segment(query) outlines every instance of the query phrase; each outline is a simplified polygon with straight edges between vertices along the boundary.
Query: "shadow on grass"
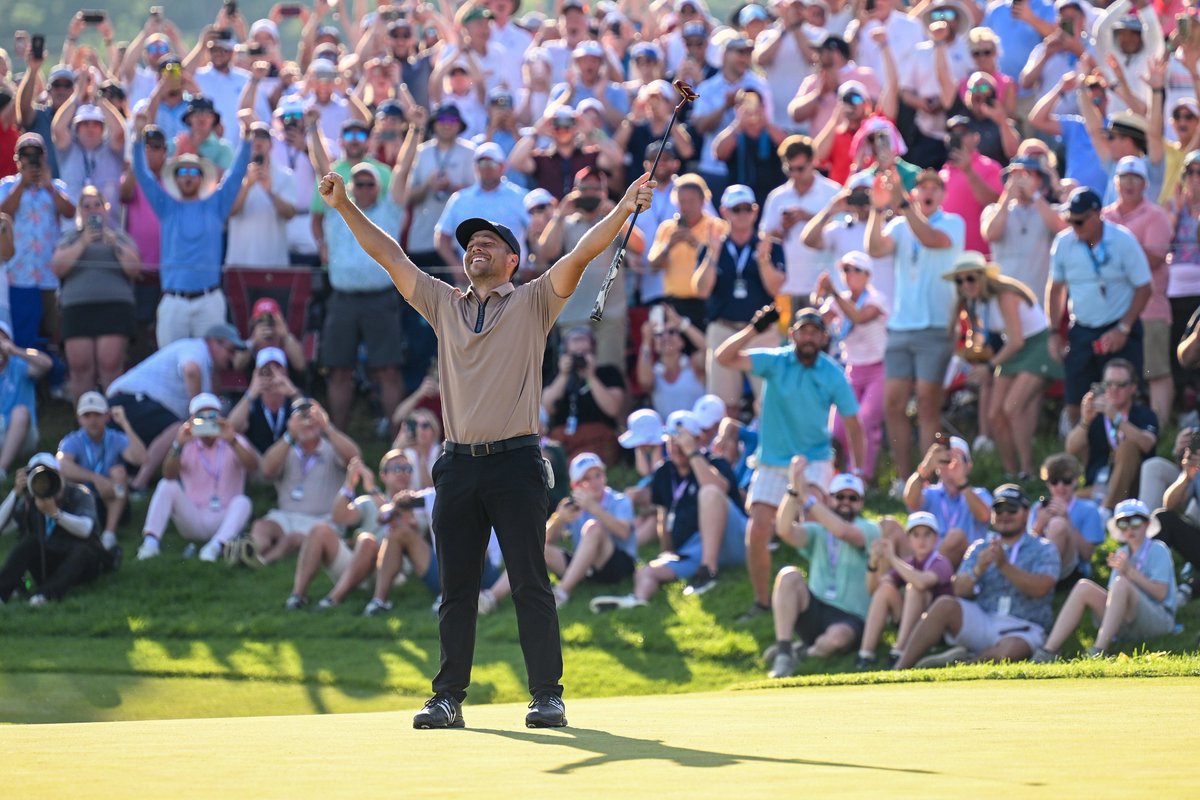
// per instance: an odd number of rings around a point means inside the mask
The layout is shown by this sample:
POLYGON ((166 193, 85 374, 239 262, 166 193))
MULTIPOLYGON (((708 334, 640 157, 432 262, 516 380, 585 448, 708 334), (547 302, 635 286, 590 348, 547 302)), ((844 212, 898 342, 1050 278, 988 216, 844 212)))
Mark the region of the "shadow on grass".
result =
POLYGON ((694 768, 714 768, 750 763, 829 767, 921 775, 942 775, 938 771, 909 768, 895 768, 856 763, 794 758, 784 758, 728 753, 669 745, 659 740, 630 737, 601 730, 581 728, 567 728, 560 731, 538 733, 507 730, 472 728, 473 732, 497 736, 531 744, 568 746, 596 755, 548 770, 547 774, 569 775, 583 769, 614 763, 638 760, 655 760, 672 762, 681 767, 694 768))

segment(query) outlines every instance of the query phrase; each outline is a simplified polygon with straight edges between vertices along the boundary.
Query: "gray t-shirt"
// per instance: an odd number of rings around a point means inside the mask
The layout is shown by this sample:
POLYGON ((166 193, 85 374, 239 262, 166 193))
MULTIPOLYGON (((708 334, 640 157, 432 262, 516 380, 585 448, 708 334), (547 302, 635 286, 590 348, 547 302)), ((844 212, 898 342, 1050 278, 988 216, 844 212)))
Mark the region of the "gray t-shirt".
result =
MULTIPOLYGON (((562 326, 591 325, 590 316, 595 300, 607 275, 607 270, 616 252, 618 239, 614 239, 604 251, 591 261, 585 270, 575 291, 567 301, 558 319, 558 324, 562 326)), ((563 242, 563 254, 569 253, 595 223, 584 220, 578 214, 573 214, 564 221, 563 242)), ((620 278, 613 283, 606 305, 606 312, 615 315, 624 314, 627 305, 625 281, 620 278)))
POLYGON ((306 454, 297 446, 290 447, 280 476, 276 483, 279 509, 288 512, 295 512, 316 516, 325 516, 329 514, 333 501, 345 479, 346 467, 329 440, 322 438, 314 453, 306 454))
MULTIPOLYGON (((134 293, 131 281, 122 268, 117 258, 114 246, 102 242, 88 245, 75 265, 61 280, 59 299, 61 307, 66 308, 85 304, 119 302, 133 305, 134 293)), ((77 242, 83 232, 77 229, 63 234, 57 243, 58 247, 67 246, 77 242)), ((127 234, 119 230, 113 230, 114 235, 123 246, 136 250, 136 245, 127 234)))

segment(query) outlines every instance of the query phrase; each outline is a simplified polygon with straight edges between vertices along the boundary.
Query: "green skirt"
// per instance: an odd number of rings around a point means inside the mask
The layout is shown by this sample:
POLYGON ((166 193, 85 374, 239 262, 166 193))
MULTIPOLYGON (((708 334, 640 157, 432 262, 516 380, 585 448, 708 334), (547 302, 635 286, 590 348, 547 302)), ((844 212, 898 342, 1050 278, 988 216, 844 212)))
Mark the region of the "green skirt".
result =
POLYGON ((1064 376, 1062 363, 1051 358, 1049 351, 1049 333, 1048 329, 1028 338, 1015 356, 999 366, 997 375, 1010 377, 1022 372, 1034 374, 1049 381, 1059 380, 1064 376))

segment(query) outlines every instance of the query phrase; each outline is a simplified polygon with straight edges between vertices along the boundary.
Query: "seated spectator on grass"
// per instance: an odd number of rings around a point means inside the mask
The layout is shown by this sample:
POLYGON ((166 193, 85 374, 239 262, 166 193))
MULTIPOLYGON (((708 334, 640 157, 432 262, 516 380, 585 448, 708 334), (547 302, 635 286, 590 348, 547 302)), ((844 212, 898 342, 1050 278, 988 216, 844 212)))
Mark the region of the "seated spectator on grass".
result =
POLYGON ((130 521, 127 499, 128 467, 140 465, 146 456, 146 448, 120 407, 110 410, 108 402, 100 393, 92 391, 84 394, 79 398, 76 409, 79 428, 67 434, 59 443, 57 456, 64 479, 86 486, 95 496, 98 520, 104 525, 100 540, 109 551, 117 544, 116 531, 118 525, 130 521), (110 419, 118 428, 109 427, 110 419))
POLYGON ((892 667, 899 658, 914 627, 934 599, 952 593, 953 566, 945 556, 936 550, 939 534, 939 522, 930 512, 920 511, 908 516, 905 527, 909 556, 900 556, 892 539, 883 536, 872 543, 867 565, 867 588, 872 596, 855 665, 856 669, 873 669, 877 660, 876 648, 885 626, 889 621, 898 623, 897 638, 888 655, 888 667, 892 667))
POLYGON ((1104 368, 1102 385, 1095 385, 1082 397, 1080 422, 1067 434, 1065 449, 1085 465, 1084 478, 1085 487, 1090 487, 1092 499, 1111 511, 1119 501, 1136 496, 1142 463, 1154 452, 1159 430, 1158 420, 1150 408, 1135 401, 1138 375, 1132 363, 1122 359, 1112 359, 1104 368))
POLYGON ((640 346, 636 367, 637 383, 650 394, 650 401, 656 412, 664 417, 678 410, 691 410, 694 404, 705 392, 705 339, 704 334, 672 308, 664 304, 657 307, 662 309, 664 319, 660 325, 649 319, 642 325, 640 346), (688 355, 686 346, 689 341, 693 345, 692 353, 688 355))
POLYGON ((292 590, 285 603, 286 610, 298 610, 308 604, 307 592, 319 569, 324 568, 334 587, 317 603, 317 608, 324 609, 338 605, 358 586, 367 585, 377 566, 381 540, 385 534, 386 519, 382 512, 386 508, 393 514, 393 496, 410 489, 414 469, 402 451, 390 450, 380 461, 380 487, 370 469, 359 458, 352 458, 347 465, 345 482, 332 504, 331 525, 317 523, 303 541, 298 558, 292 590), (348 543, 341 533, 342 528, 353 531, 353 540, 348 543), (356 494, 361 484, 362 494, 356 494))
POLYGON ((581 452, 597 452, 608 465, 614 463, 617 455, 617 416, 621 413, 625 398, 625 382, 617 366, 597 363, 594 348, 594 337, 588 328, 576 328, 565 333, 558 374, 542 391, 541 405, 550 415, 550 437, 563 443, 569 458, 581 452))
POLYGON ((231 323, 222 323, 208 329, 203 339, 180 339, 163 347, 113 381, 106 392, 111 407, 124 407, 125 414, 138 436, 147 446, 147 456, 130 485, 133 490, 145 491, 157 472, 176 434, 176 426, 187 417, 190 400, 198 394, 212 391, 214 373, 230 367, 234 353, 246 346, 231 323))
POLYGON ((698 448, 697 439, 702 430, 698 419, 690 411, 679 411, 668 417, 664 439, 668 442, 667 460, 654 474, 650 501, 657 507, 660 554, 635 574, 634 592, 624 596, 600 596, 592 599, 591 608, 595 612, 644 606, 662 586, 681 580, 689 582, 684 593, 691 595, 702 594, 716 584, 718 568, 744 565, 746 518, 740 506, 735 480, 729 463, 698 448))
POLYGON ((1060 568, 1058 553, 1052 542, 1026 534, 1029 502, 1022 489, 1014 484, 1004 484, 996 489, 992 505, 992 527, 996 535, 972 544, 954 580, 955 596, 945 596, 935 601, 916 626, 895 668, 941 666, 969 659, 980 661, 1027 660, 1045 641, 1045 631, 1053 620, 1053 591, 1060 568), (926 658, 921 657, 943 637, 951 647, 942 653, 926 658))
MULTIPOLYGON (((392 446, 401 449, 413 468, 413 477, 409 488, 415 491, 433 487, 432 467, 443 452, 443 435, 441 421, 433 412, 426 408, 416 407, 406 416, 392 446)), ((431 378, 436 392, 436 378, 431 378)))
POLYGON ((255 369, 248 388, 229 414, 229 420, 237 432, 245 435, 259 453, 263 454, 286 433, 288 417, 293 401, 301 395, 288 376, 285 352, 277 347, 266 347, 259 350, 255 359, 255 369))
POLYGON ((1200 525, 1195 514, 1196 503, 1200 503, 1200 480, 1196 479, 1200 471, 1200 449, 1195 448, 1193 440, 1185 449, 1180 460, 1181 470, 1177 478, 1167 489, 1163 498, 1163 507, 1154 512, 1151 535, 1178 553, 1192 568, 1191 597, 1198 596, 1200 587, 1200 525))
MULTIPOLYGON (((1167 491, 1186 469, 1185 462, 1188 456, 1188 450, 1200 456, 1200 428, 1184 427, 1179 430, 1171 451, 1171 457, 1152 457, 1143 462, 1140 474, 1138 497, 1151 509, 1157 509, 1164 506, 1164 498, 1167 491)), ((1200 519, 1200 504, 1194 506, 1190 500, 1181 509, 1189 516, 1200 519)))
POLYGON ((347 436, 332 425, 324 408, 314 400, 300 397, 291 404, 286 433, 264 453, 261 465, 263 477, 275 484, 278 506, 253 523, 250 535, 259 558, 265 566, 300 548, 306 536, 318 524, 330 525, 333 500, 345 480, 347 463, 353 458, 361 456, 358 446, 347 436))
POLYGON ((828 494, 809 484, 805 471, 806 459, 797 455, 790 464, 788 489, 778 510, 776 532, 781 539, 795 547, 808 563, 807 576, 794 566, 783 567, 776 576, 771 600, 776 644, 763 655, 771 666, 769 677, 778 678, 793 676, 801 661, 809 657, 824 657, 850 651, 860 642, 870 601, 867 586, 868 553, 881 535, 878 525, 862 516, 865 493, 862 479, 847 473, 836 474, 828 485, 828 494))
POLYGON ((143 531, 143 542, 137 553, 138 561, 158 556, 168 523, 173 521, 179 534, 190 541, 204 543, 199 552, 200 561, 216 562, 225 545, 237 538, 248 522, 252 511, 250 499, 245 494, 247 476, 258 470, 258 456, 248 441, 236 432, 231 422, 220 415, 220 399, 208 392, 193 397, 189 405, 190 419, 182 424, 163 464, 163 477, 152 495, 143 531))
POLYGON ((75 226, 58 240, 49 265, 60 282, 58 297, 61 336, 69 374, 68 384, 71 395, 76 398, 95 388, 106 389, 125 369, 126 350, 130 339, 136 332, 135 298, 133 284, 141 276, 141 262, 136 245, 128 235, 110 225, 107 202, 94 186, 86 186, 79 195, 75 226))
POLYGON ((1139 644, 1172 633, 1175 624, 1176 602, 1175 572, 1170 550, 1162 541, 1148 538, 1149 509, 1138 499, 1128 499, 1119 503, 1107 525, 1109 533, 1124 545, 1108 556, 1108 565, 1112 570, 1106 591, 1091 580, 1081 580, 1072 588, 1044 645, 1035 651, 1032 660, 1042 662, 1058 660, 1060 650, 1068 638, 1080 626, 1085 611, 1090 610, 1099 623, 1096 639, 1087 652, 1089 657, 1104 655, 1117 638, 1125 645, 1139 644))
POLYGON ((570 601, 571 592, 586 579, 605 584, 621 583, 634 575, 637 557, 637 543, 633 533, 633 503, 624 495, 611 489, 607 484, 606 466, 595 453, 583 453, 573 458, 570 467, 572 495, 562 501, 547 522, 545 554, 548 568, 559 580, 553 591, 557 608, 570 601), (566 538, 570 539, 570 550, 553 543, 566 538))
POLYGON ((261 367, 255 363, 258 355, 265 348, 277 348, 285 353, 288 374, 302 376, 307 368, 307 362, 301 342, 292 334, 278 302, 273 297, 260 297, 253 305, 250 318, 251 326, 250 335, 246 340, 247 348, 234 355, 233 368, 240 371, 247 371, 253 363, 256 369, 261 367))
POLYGON ((1069 454, 1061 453, 1049 457, 1042 463, 1040 475, 1049 493, 1032 510, 1030 518, 1030 532, 1052 542, 1058 549, 1061 561, 1059 580, 1066 579, 1077 571, 1083 576, 1091 575, 1091 560, 1095 547, 1103 542, 1105 537, 1103 521, 1097 503, 1074 495, 1082 470, 1079 461, 1069 454))
POLYGON ((35 349, 19 347, 14 343, 12 327, 8 322, 0 320, 0 482, 6 478, 8 469, 20 454, 34 452, 39 437, 35 393, 35 382, 52 368, 51 357, 35 349))
POLYGON ((107 553, 100 540, 94 500, 88 489, 63 480, 55 456, 49 453, 38 453, 31 458, 26 467, 18 470, 13 488, 0 506, 0 533, 14 525, 20 538, 10 551, 0 573, 0 604, 10 602, 14 591, 23 584, 27 573, 32 577, 34 593, 29 600, 30 606, 41 606, 52 600, 59 600, 75 587, 95 579, 106 570, 116 570, 121 555, 107 553))
MULTIPOLYGON (((968 444, 960 437, 940 438, 931 446, 916 472, 910 476, 905 486, 904 501, 909 512, 928 511, 939 520, 939 538, 938 549, 957 566, 970 544, 986 536, 988 523, 991 517, 991 496, 983 487, 972 487, 969 478, 973 466, 968 444)), ((901 538, 888 525, 893 541, 901 538)))
POLYGON ((651 501, 651 490, 654 474, 664 462, 663 453, 663 436, 665 429, 662 417, 653 409, 641 409, 632 413, 627 417, 626 430, 618 439, 622 448, 633 451, 635 469, 639 477, 636 483, 625 490, 625 494, 633 503, 637 516, 635 523, 635 536, 638 548, 657 540, 657 514, 651 501))

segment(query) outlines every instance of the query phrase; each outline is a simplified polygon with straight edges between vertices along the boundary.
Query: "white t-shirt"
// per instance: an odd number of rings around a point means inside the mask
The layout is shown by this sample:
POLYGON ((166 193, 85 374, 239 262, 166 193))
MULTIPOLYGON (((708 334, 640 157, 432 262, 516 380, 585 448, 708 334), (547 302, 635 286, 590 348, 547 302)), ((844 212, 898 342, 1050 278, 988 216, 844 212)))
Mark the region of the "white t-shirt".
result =
MULTIPOLYGON (((804 195, 799 194, 790 180, 769 193, 765 202, 759 226, 760 235, 772 230, 783 230, 783 210, 798 209, 815 216, 836 197, 843 187, 816 173, 812 184, 804 195)), ((808 247, 802 240, 803 223, 796 223, 788 232, 783 241, 787 276, 780 292, 791 295, 810 294, 816 287, 817 278, 822 270, 828 269, 831 264, 825 252, 808 247)))
MULTIPOLYGON (((273 202, 262 185, 257 183, 249 189, 240 213, 230 216, 228 223, 228 244, 225 265, 277 267, 289 264, 288 253, 287 220, 280 216, 273 202)), ((273 161, 270 165, 272 188, 286 198, 292 183, 291 172, 273 161)))
MULTIPOLYGON (((941 96, 936 65, 935 49, 932 42, 925 42, 914 51, 907 64, 907 69, 902 71, 902 87, 924 98, 941 96)), ((945 49, 953 81, 956 86, 969 77, 974 68, 966 40, 958 37, 945 49)), ((940 140, 945 133, 946 111, 931 113, 919 109, 915 117, 917 127, 926 136, 940 140)))
POLYGON ((342 152, 341 132, 343 123, 352 116, 349 103, 343 96, 334 93, 327 104, 320 104, 312 94, 303 97, 304 108, 316 108, 321 113, 318 125, 324 139, 330 162, 340 159, 342 152))
MULTIPOLYGON (((781 42, 772 63, 762 70, 775 100, 772 118, 777 126, 790 131, 800 129, 800 124, 792 120, 788 112, 788 105, 795 95, 801 82, 814 72, 812 64, 803 56, 792 32, 772 25, 764 30, 756 38, 756 49, 781 37, 781 42)), ((815 48, 829 35, 827 30, 804 23, 801 29, 808 40, 815 48)))
MULTIPOLYGON (((869 322, 856 325, 849 322, 842 312, 841 307, 831 298, 827 299, 822 309, 832 311, 837 318, 830 331, 843 357, 844 363, 851 366, 876 364, 882 361, 887 343, 887 318, 889 302, 874 286, 868 285, 855 304, 858 308, 877 307, 883 313, 869 322)), ((850 299, 849 290, 838 293, 845 298, 850 299)))
MULTIPOLYGON (((466 140, 461 138, 446 151, 439 151, 435 139, 420 144, 410 176, 410 186, 419 186, 439 171, 444 171, 455 186, 465 186, 474 182, 473 154, 475 148, 466 140)), ((435 227, 442 214, 450 195, 440 196, 432 189, 420 203, 412 208, 412 220, 408 236, 409 249, 414 252, 427 252, 435 249, 435 227)))
POLYGON ((316 254, 317 246, 312 236, 310 210, 317 183, 317 178, 307 152, 291 149, 283 138, 273 134, 272 162, 285 167, 289 173, 288 180, 289 189, 285 192, 281 185, 275 190, 284 194, 297 210, 297 214, 285 223, 289 250, 302 254, 316 254))
MULTIPOLYGON (((836 268, 837 260, 847 253, 856 250, 867 254, 867 223, 859 221, 850 215, 845 215, 842 219, 829 222, 823 230, 824 250, 827 255, 830 275, 838 292, 845 289, 843 275, 836 268)), ((870 283, 877 291, 885 309, 889 311, 894 282, 894 270, 893 257, 889 255, 883 257, 871 258, 872 268, 870 283)))
MULTIPOLYGON (((888 45, 896 62, 899 75, 903 76, 906 72, 907 63, 919 44, 926 41, 926 32, 922 24, 897 10, 892 10, 883 26, 887 32, 888 45)), ((872 19, 867 21, 858 35, 854 60, 861 66, 871 68, 877 75, 884 76, 883 63, 879 48, 868 34, 882 24, 878 20, 872 19)), ((855 20, 849 23, 846 30, 847 39, 851 34, 851 30, 860 27, 859 22, 855 20)))
POLYGON ((184 368, 187 363, 195 363, 201 370, 201 392, 211 391, 212 362, 206 341, 200 337, 177 340, 160 349, 112 382, 106 393, 109 398, 121 394, 143 394, 159 403, 180 419, 186 419, 191 396, 188 392, 184 378, 184 368))
POLYGON ((227 72, 217 71, 211 64, 198 69, 195 74, 195 80, 202 93, 212 100, 223 127, 223 134, 221 138, 236 149, 240 141, 240 128, 237 117, 242 92, 249 80, 251 74, 243 69, 231 66, 227 72))

